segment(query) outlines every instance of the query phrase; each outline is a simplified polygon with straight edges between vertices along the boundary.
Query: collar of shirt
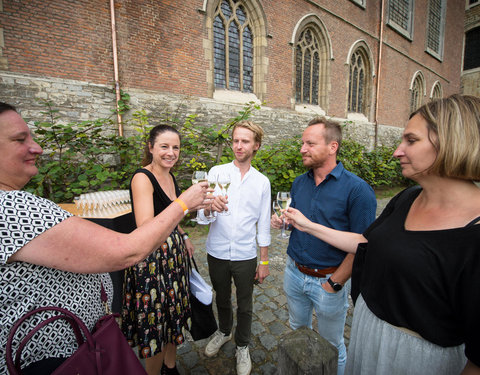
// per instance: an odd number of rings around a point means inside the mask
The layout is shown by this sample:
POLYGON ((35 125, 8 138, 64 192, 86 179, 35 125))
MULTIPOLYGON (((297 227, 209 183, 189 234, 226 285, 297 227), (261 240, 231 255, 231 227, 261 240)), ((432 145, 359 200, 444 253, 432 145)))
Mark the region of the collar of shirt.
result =
MULTIPOLYGON (((343 164, 339 162, 336 166, 317 187, 311 170, 300 176, 294 181, 291 192, 292 200, 291 206, 297 208, 308 218, 314 222, 340 230, 362 233, 374 219, 376 203, 373 191, 365 182, 353 174, 344 169, 343 164), (363 194, 351 194, 358 190, 363 194), (367 203, 358 203, 362 199, 367 203)), ((323 268, 339 265, 347 254, 341 251, 317 238, 304 232, 293 229, 290 238, 287 253, 292 259, 305 266, 312 268, 323 268)))
POLYGON ((219 259, 236 260, 246 260, 255 258, 257 254, 257 241, 259 246, 270 246, 270 205, 271 197, 270 184, 269 179, 251 166, 247 173, 241 178, 240 169, 232 163, 216 166, 211 169, 209 174, 217 175, 224 171, 229 171, 231 178, 231 182, 228 192, 228 206, 230 215, 217 215, 215 221, 211 224, 206 244, 207 252, 212 256, 219 259))

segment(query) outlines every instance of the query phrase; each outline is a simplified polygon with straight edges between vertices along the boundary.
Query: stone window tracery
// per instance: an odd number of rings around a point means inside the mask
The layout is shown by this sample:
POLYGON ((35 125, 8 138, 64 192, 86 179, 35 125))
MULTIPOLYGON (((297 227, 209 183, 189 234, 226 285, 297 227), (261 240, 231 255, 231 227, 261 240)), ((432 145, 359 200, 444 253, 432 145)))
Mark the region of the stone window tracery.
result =
POLYGON ((325 69, 322 63, 325 58, 325 44, 313 27, 306 27, 301 33, 296 45, 295 51, 296 71, 296 75, 295 79, 296 83, 295 98, 297 103, 303 103, 315 105, 320 105, 320 86, 321 72, 325 69))
POLYGON ((420 107, 423 103, 423 98, 425 94, 424 91, 424 82, 421 74, 417 74, 413 82, 411 89, 410 108, 410 112, 413 112, 420 107))
POLYGON ((364 113, 365 109, 365 83, 366 77, 365 66, 365 62, 360 50, 356 50, 352 55, 350 63, 349 78, 348 112, 353 112, 364 113))
POLYGON ((441 86, 439 82, 436 82, 433 87, 432 92, 431 99, 441 99, 443 96, 442 90, 441 86))
POLYGON ((213 30, 214 43, 213 47, 214 65, 214 84, 216 88, 220 88, 245 92, 253 92, 253 63, 254 57, 253 34, 249 16, 242 1, 236 0, 221 0, 214 15, 213 30))

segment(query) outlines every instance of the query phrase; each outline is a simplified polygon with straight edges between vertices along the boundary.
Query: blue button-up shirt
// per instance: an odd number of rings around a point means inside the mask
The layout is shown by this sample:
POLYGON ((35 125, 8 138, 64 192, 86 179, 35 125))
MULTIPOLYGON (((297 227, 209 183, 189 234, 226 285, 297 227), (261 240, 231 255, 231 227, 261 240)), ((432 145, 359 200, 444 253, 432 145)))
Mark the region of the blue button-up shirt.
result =
MULTIPOLYGON (((376 199, 373 189, 363 180, 343 167, 339 161, 337 165, 317 187, 311 170, 295 179, 292 185, 291 194, 292 199, 291 206, 296 208, 312 221, 338 230, 361 233, 374 221, 376 210, 376 199)), ((287 254, 298 263, 307 267, 320 269, 339 265, 345 257, 346 253, 313 236, 294 228, 290 237, 287 254)))

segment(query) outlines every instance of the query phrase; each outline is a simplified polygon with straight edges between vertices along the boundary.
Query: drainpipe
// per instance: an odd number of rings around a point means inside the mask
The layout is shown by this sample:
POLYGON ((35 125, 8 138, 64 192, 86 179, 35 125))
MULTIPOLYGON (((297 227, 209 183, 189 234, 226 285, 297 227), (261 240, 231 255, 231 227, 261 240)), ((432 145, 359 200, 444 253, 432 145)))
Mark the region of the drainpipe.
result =
POLYGON ((119 103, 121 99, 119 79, 118 68, 118 58, 117 49, 116 32, 115 15, 114 0, 110 0, 111 24, 113 54, 114 74, 115 85, 116 99, 116 106, 117 118, 118 130, 119 136, 123 136, 123 127, 122 118, 119 109, 119 103))
POLYGON ((378 54, 377 77, 376 83, 375 106, 374 120, 375 128, 375 132, 374 147, 377 147, 378 141, 378 113, 380 90, 381 66, 382 62, 383 42, 384 17, 385 0, 381 0, 381 5, 380 14, 381 12, 380 21, 379 51, 378 54))

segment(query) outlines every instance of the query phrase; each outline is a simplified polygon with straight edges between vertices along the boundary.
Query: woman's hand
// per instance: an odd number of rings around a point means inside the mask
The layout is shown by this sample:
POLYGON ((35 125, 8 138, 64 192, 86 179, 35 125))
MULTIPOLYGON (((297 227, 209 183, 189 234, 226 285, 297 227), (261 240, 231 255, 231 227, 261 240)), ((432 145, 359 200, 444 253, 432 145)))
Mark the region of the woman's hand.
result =
POLYGON ((275 229, 281 229, 283 224, 282 217, 281 215, 280 217, 275 213, 273 213, 271 217, 271 227, 275 229))
POLYGON ((211 206, 212 196, 207 194, 207 192, 213 192, 213 189, 208 189, 208 183, 205 181, 193 185, 181 194, 178 198, 184 202, 189 210, 197 210, 211 206))
POLYGON ((283 210, 282 216, 286 217, 285 218, 286 224, 290 224, 292 225, 297 229, 304 232, 307 231, 308 227, 313 223, 308 219, 297 209, 290 207, 286 210, 283 210))
POLYGON ((190 258, 194 255, 194 246, 190 238, 188 238, 183 242, 185 243, 185 247, 190 258))

